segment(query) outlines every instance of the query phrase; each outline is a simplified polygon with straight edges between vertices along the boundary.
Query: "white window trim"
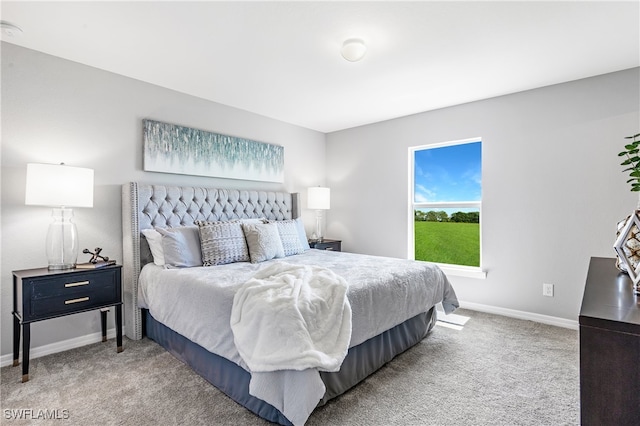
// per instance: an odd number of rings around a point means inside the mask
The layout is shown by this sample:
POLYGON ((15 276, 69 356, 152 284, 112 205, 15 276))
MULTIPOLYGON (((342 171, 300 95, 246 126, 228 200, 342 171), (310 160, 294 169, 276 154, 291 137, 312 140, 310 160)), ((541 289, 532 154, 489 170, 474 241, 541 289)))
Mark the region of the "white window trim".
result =
POLYGON ((482 201, 436 202, 416 203, 414 199, 415 189, 415 163, 414 165, 415 151, 463 144, 465 143, 482 142, 482 138, 473 138, 448 142, 409 147, 408 152, 408 161, 409 165, 408 170, 409 175, 408 196, 409 203, 408 208, 408 245, 407 254, 408 259, 415 260, 415 226, 414 210, 420 208, 446 208, 465 207, 478 208, 480 212, 480 267, 461 265, 436 263, 446 275, 456 276, 480 279, 485 279, 488 273, 482 268, 483 264, 482 259, 482 236, 483 232, 482 219, 482 201))
POLYGON ((480 279, 486 279, 488 273, 480 267, 475 267, 460 265, 444 264, 436 263, 444 273, 445 275, 450 276, 454 276, 471 278, 480 279))

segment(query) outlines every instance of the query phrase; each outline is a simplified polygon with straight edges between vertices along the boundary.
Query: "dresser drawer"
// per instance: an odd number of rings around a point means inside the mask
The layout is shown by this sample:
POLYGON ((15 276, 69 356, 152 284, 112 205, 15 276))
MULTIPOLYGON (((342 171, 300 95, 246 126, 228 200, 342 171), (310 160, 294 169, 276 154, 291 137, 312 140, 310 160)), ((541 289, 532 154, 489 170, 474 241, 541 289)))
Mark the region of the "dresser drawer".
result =
POLYGON ((22 285, 24 293, 24 321, 32 321, 95 309, 121 303, 121 290, 119 276, 120 268, 110 270, 103 270, 86 273, 61 274, 57 276, 50 276, 45 279, 41 278, 27 278, 23 280, 22 285))

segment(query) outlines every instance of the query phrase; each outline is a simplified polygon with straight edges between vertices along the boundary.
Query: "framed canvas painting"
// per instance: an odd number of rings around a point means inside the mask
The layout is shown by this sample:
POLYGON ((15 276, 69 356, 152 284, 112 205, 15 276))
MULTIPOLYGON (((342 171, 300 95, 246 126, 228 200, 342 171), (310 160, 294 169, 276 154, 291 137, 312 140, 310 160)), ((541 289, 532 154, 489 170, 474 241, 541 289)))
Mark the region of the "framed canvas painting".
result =
POLYGON ((182 126, 145 119, 143 123, 144 137, 144 170, 148 171, 236 179, 273 182, 284 182, 284 147, 280 146, 182 126))

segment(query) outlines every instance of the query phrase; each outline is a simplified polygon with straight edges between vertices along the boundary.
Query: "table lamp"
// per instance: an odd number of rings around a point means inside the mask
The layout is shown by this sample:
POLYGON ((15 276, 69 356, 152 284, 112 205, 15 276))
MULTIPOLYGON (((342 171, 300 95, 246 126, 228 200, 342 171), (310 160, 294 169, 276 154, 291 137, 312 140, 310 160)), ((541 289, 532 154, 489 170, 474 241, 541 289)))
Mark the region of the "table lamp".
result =
POLYGON ((316 210, 316 233, 317 239, 320 243, 322 240, 322 211, 330 209, 330 188, 324 187, 312 187, 308 189, 308 196, 307 200, 308 208, 316 210))
POLYGON ((25 205, 51 206, 54 220, 49 226, 46 241, 46 252, 49 270, 56 270, 73 269, 76 263, 79 247, 78 237, 76 225, 71 220, 74 211, 69 207, 93 207, 93 190, 94 170, 63 165, 29 163, 27 167, 25 201, 25 205))

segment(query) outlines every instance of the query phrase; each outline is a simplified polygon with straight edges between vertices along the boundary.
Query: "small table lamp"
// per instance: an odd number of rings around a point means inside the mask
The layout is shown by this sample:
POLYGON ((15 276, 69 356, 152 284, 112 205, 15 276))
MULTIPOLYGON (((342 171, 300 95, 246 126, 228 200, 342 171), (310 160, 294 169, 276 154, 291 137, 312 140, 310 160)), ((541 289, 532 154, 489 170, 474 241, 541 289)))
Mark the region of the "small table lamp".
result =
POLYGON ((308 196, 307 203, 309 209, 315 209, 317 213, 316 218, 316 233, 318 241, 322 241, 322 211, 330 209, 330 188, 324 187, 312 187, 308 189, 308 196))
POLYGON ((29 163, 27 167, 25 205, 54 206, 52 214, 54 220, 49 226, 46 241, 46 252, 48 260, 48 269, 53 270, 71 269, 75 267, 79 246, 77 230, 76 226, 71 220, 74 211, 70 207, 93 207, 93 184, 94 170, 85 168, 71 167, 65 165, 39 164, 29 163))

